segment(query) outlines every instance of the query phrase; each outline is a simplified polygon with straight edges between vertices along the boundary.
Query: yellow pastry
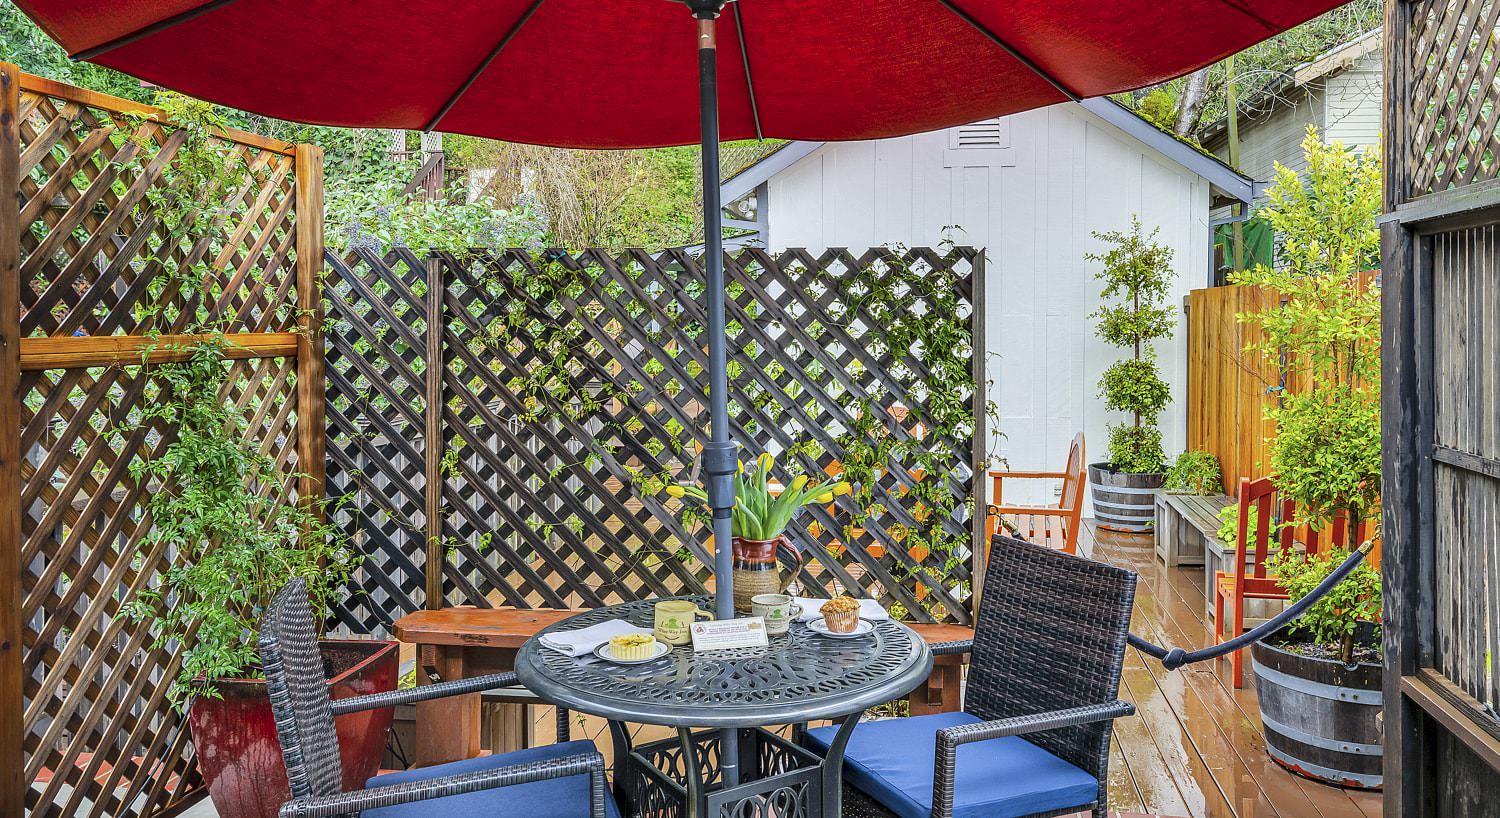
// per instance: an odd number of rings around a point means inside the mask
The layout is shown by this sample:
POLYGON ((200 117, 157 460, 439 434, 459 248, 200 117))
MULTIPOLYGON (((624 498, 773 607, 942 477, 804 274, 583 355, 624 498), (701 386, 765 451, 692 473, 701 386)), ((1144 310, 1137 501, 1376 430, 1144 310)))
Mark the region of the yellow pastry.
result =
POLYGON ((651 658, 654 654, 657 642, 653 636, 648 634, 626 634, 610 638, 610 653, 613 658, 629 661, 651 658))

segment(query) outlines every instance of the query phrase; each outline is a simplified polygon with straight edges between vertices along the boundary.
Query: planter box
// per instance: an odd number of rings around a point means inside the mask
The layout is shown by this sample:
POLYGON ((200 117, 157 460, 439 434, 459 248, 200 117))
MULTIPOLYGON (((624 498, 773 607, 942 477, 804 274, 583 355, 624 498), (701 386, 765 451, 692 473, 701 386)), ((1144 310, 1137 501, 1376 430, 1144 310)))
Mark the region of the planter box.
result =
POLYGON ((1109 530, 1133 533, 1147 533, 1154 525, 1156 492, 1164 481, 1164 473, 1143 474, 1116 472, 1108 462, 1088 465, 1094 515, 1101 526, 1109 530))
MULTIPOLYGON (((193 702, 188 715, 198 765, 220 818, 274 818, 281 806, 291 795, 264 679, 230 679, 217 682, 222 699, 199 698, 193 702)), ((392 690, 396 688, 399 664, 397 643, 363 640, 326 640, 321 643, 330 698, 337 699, 392 690)), ((377 772, 392 721, 391 708, 344 715, 335 720, 341 751, 344 790, 358 789, 377 772)))
POLYGON ((1251 660, 1268 752, 1277 763, 1302 776, 1328 784, 1365 789, 1382 788, 1382 710, 1382 665, 1373 663, 1345 665, 1338 661, 1304 656, 1262 641, 1251 646, 1251 660))

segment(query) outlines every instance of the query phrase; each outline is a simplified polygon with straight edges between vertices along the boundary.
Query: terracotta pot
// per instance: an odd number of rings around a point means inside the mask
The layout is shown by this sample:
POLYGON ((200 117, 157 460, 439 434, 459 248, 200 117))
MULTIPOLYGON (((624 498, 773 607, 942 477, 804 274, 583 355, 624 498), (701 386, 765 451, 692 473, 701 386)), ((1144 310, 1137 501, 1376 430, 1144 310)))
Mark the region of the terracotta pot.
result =
MULTIPOLYGON (((275 818, 281 806, 291 795, 264 679, 226 679, 216 683, 223 699, 199 698, 193 702, 188 715, 198 765, 220 818, 275 818)), ((397 642, 366 640, 325 640, 320 643, 327 673, 330 698, 335 699, 394 690, 400 668, 397 642)), ((392 721, 392 708, 338 716, 335 722, 341 750, 344 790, 359 789, 378 769, 392 721)))
POLYGON ((768 593, 784 593, 796 575, 802 561, 800 553, 784 534, 776 538, 768 540, 752 540, 737 536, 732 539, 734 606, 739 613, 752 611, 751 597, 768 593), (790 570, 783 573, 778 562, 778 554, 793 564, 790 570))

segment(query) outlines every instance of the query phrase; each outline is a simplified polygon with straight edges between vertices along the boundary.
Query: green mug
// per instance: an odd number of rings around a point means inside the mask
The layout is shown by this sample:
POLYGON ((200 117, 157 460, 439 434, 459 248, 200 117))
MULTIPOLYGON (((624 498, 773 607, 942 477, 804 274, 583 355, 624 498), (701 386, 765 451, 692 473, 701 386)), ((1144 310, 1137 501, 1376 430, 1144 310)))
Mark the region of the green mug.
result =
POLYGON ((792 597, 786 594, 769 593, 756 595, 751 598, 752 614, 764 618, 768 635, 780 635, 787 633, 791 621, 802 614, 802 608, 794 603, 792 597))
POLYGON ((691 642, 690 627, 697 618, 712 619, 713 615, 700 609, 692 601, 682 600, 667 600, 656 603, 654 607, 654 636, 658 641, 671 645, 683 645, 691 642))

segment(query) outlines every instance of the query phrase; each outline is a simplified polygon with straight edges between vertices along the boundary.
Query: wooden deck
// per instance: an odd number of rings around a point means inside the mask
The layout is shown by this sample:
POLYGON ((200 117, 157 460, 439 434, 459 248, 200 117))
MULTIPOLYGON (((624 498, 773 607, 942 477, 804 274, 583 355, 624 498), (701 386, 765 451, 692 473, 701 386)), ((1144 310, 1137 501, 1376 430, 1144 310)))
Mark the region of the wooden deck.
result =
MULTIPOLYGON (((1226 663, 1204 664, 1169 673, 1158 663, 1130 649, 1120 696, 1137 704, 1138 716, 1117 721, 1110 778, 1111 807, 1123 815, 1256 818, 1379 818, 1382 806, 1380 794, 1332 788, 1296 777, 1274 764, 1265 752, 1252 682, 1238 692, 1228 683, 1226 663)), ((1080 550, 1089 556, 1137 571, 1141 577, 1132 629, 1154 642, 1196 647, 1211 641, 1211 626, 1205 622, 1202 568, 1194 567, 1167 569, 1154 556, 1152 539, 1096 532, 1090 523, 1081 537, 1080 550)), ((593 737, 607 757, 611 747, 603 721, 587 716, 574 724, 574 738, 593 737)), ((536 740, 548 743, 554 734, 552 708, 536 708, 536 740)), ((667 736, 662 728, 640 727, 635 732, 641 741, 667 736)))

